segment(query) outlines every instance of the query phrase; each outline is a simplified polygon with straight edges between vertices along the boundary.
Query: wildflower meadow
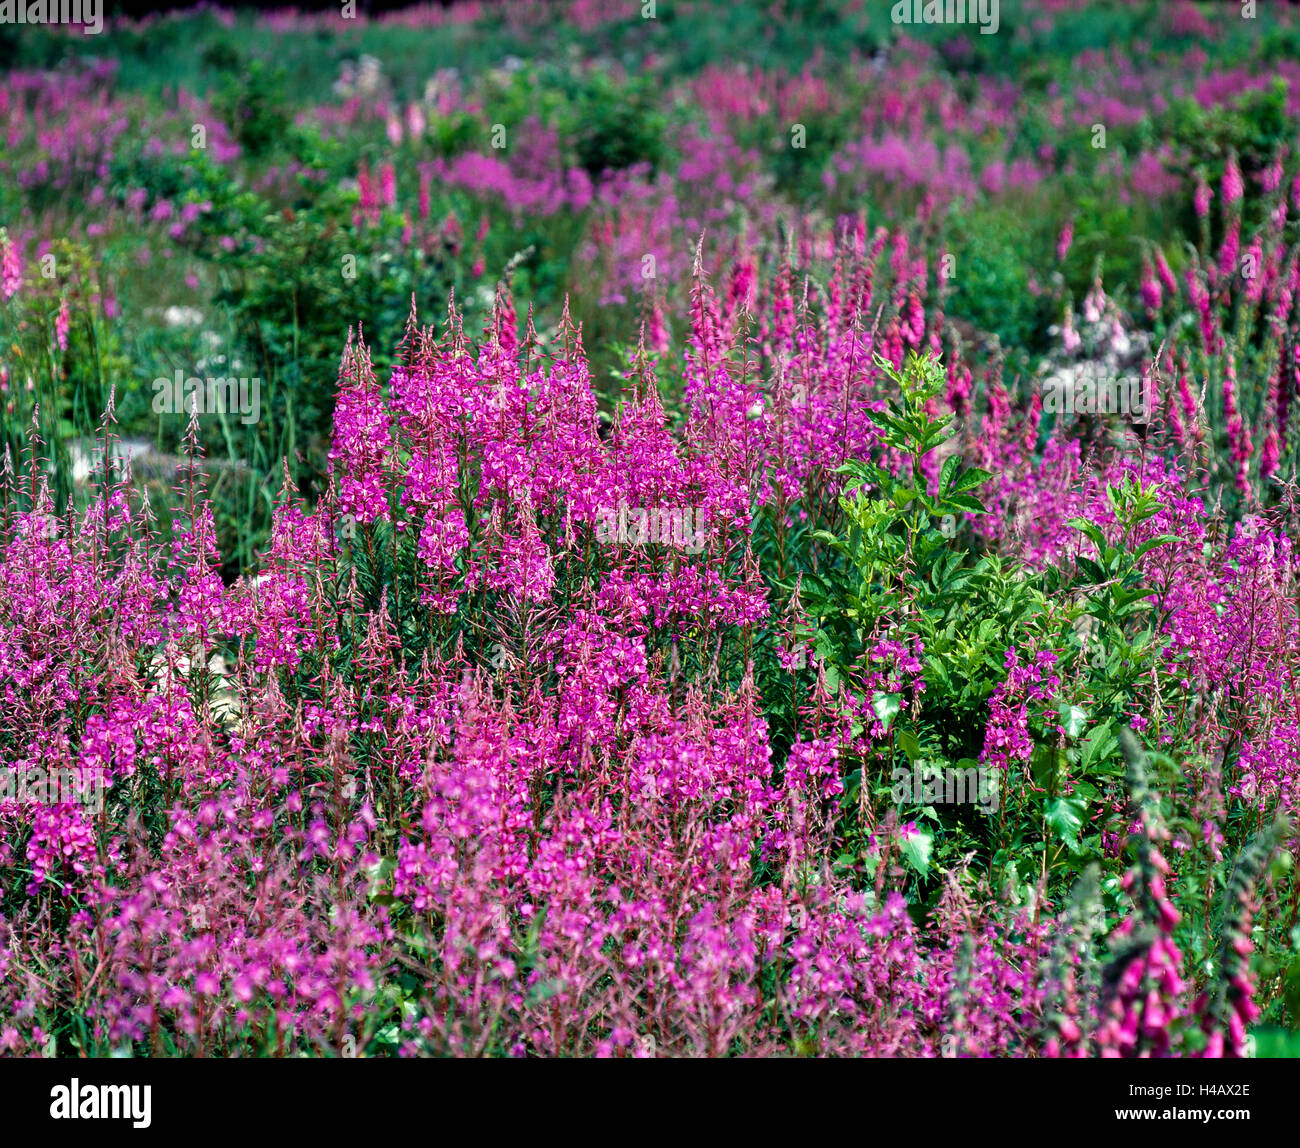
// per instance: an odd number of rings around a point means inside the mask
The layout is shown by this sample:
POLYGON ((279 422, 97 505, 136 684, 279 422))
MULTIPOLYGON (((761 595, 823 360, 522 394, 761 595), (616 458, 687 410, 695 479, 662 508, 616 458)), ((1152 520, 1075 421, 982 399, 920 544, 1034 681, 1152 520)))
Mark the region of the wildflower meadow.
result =
MULTIPOLYGON (((1300 685, 1300 7, 1278 2, 749 0, 460 0, 444 4, 146 13, 103 2, 0 21, 0 1054, 56 1064, 49 1118, 152 1119, 97 1092, 85 1061, 158 1059, 511 1057, 819 1057, 1254 1061, 1300 1057, 1300 685)), ((1120 1103, 1231 1120, 1259 1100, 1130 1090, 1142 1083, 1246 1080, 1182 1066, 1157 1078, 1130 1074, 1094 1116, 1114 1126, 1120 1103)))

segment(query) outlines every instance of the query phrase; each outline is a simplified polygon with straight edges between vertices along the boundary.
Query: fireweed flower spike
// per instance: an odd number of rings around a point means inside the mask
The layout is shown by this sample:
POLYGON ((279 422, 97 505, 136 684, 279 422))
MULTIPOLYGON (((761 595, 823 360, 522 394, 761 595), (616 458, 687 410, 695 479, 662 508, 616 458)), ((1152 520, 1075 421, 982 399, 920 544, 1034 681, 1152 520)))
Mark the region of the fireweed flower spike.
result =
POLYGON ((12 299, 18 292, 22 284, 23 267, 18 249, 6 231, 0 228, 0 296, 6 301, 12 299))

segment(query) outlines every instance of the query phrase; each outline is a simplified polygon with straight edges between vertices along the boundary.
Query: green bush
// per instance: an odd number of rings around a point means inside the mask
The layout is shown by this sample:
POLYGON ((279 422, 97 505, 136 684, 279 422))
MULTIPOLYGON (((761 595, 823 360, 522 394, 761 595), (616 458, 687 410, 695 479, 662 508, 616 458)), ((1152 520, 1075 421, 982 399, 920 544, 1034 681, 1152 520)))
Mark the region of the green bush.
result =
MULTIPOLYGON (((1118 543, 1083 518, 1071 522, 1095 548, 1095 558, 1079 557, 1075 566, 1035 573, 993 554, 977 556, 967 550, 954 524, 963 516, 986 513, 975 493, 992 475, 947 454, 933 495, 922 463, 948 441, 953 416, 931 417, 924 404, 944 387, 945 375, 936 359, 911 357, 900 374, 881 358, 876 363, 896 390, 886 410, 872 415, 901 468, 855 460, 839 469, 851 481, 840 502, 846 519, 841 530, 815 532, 811 540, 825 549, 801 572, 803 604, 826 683, 834 690, 866 696, 861 681, 876 643, 885 640, 920 649, 924 690, 874 694, 869 702, 889 741, 848 757, 843 812, 852 819, 863 806, 878 808, 892 797, 902 816, 925 826, 925 850, 909 859, 923 901, 939 894, 929 878, 931 859, 948 868, 973 851, 997 882, 1028 893, 1042 872, 1049 879, 1048 891, 1064 894, 1102 853, 1098 814, 1123 795, 1123 772, 1118 736, 1139 686, 1161 664, 1162 648, 1140 562, 1146 553, 1177 540, 1161 534, 1129 549, 1135 530, 1163 508, 1151 493, 1132 480, 1108 490, 1110 509, 1121 529, 1118 543), (936 807, 891 796, 892 769, 902 761, 971 770, 984 747, 991 698, 1006 678, 1005 653, 1010 649, 1059 652, 1060 694, 1031 706, 1028 725, 1034 748, 1025 778, 1003 777, 1002 804, 1016 807, 997 818, 971 807, 936 807), (1084 618, 1093 630, 1075 629, 1084 618)), ((768 710, 780 719, 780 698, 768 710)))
POLYGON ((214 109, 227 125, 238 142, 252 158, 261 157, 284 145, 288 140, 292 117, 285 88, 285 74, 282 68, 273 68, 258 60, 252 60, 241 73, 227 78, 213 100, 214 109))
POLYGON ((578 162, 595 179, 607 170, 621 170, 642 162, 648 163, 653 173, 664 160, 664 136, 666 117, 658 110, 650 88, 643 84, 618 85, 604 70, 591 73, 578 95, 576 147, 578 162))
POLYGON ((1059 319, 1047 287, 1056 256, 1046 236, 1036 236, 1026 229, 1024 216, 1012 208, 1001 206, 976 206, 952 210, 949 216, 948 250, 955 258, 953 288, 947 307, 949 316, 966 320, 982 332, 997 335, 1004 346, 1021 348, 1030 353, 1040 352, 1048 346, 1047 328, 1059 319), (1030 288, 1031 277, 1039 285, 1039 295, 1030 288))

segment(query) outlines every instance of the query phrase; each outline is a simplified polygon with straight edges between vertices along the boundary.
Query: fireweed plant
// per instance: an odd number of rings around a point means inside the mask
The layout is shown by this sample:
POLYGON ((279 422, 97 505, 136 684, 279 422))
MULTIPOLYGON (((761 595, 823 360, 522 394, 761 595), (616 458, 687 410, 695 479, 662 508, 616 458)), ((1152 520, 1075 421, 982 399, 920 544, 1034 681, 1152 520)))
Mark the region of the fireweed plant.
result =
POLYGON ((385 372, 356 331, 342 352, 325 495, 311 506, 285 472, 257 573, 224 583, 196 417, 185 438, 180 520, 166 539, 115 446, 113 398, 101 423, 91 498, 84 507, 54 501, 39 419, 0 471, 0 734, 6 764, 30 782, 0 799, 0 1045, 17 1055, 569 1055, 1244 1056, 1254 1024, 1295 1027, 1297 892, 1289 876, 1297 751, 1295 565, 1284 505, 1228 528, 1189 457, 1160 428, 1137 448, 1096 450, 1014 408, 994 366, 975 402, 968 370, 937 355, 924 321, 875 323, 867 242, 851 237, 826 291, 795 294, 791 273, 719 298, 696 263, 687 342, 670 378, 642 338, 611 421, 602 420, 579 327, 566 316, 546 344, 503 286, 477 340, 452 302, 440 330, 411 318, 385 372), (985 778, 997 801, 965 804, 923 787, 899 800, 890 783, 900 763, 985 778), (42 800, 37 782, 57 768, 105 801, 42 800), (643 524, 690 511, 699 546, 643 524), (636 529, 600 529, 622 507, 636 529))

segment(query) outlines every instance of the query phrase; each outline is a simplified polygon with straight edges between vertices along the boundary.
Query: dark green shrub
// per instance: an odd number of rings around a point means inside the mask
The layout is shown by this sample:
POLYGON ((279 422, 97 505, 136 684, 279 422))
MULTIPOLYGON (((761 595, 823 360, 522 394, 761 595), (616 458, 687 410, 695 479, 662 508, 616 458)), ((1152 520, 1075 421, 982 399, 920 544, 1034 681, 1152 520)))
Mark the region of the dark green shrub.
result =
POLYGON ((269 67, 261 61, 253 60, 242 74, 227 78, 214 99, 214 108, 230 129, 235 138, 251 157, 263 156, 286 142, 292 120, 287 97, 283 70, 269 67))

